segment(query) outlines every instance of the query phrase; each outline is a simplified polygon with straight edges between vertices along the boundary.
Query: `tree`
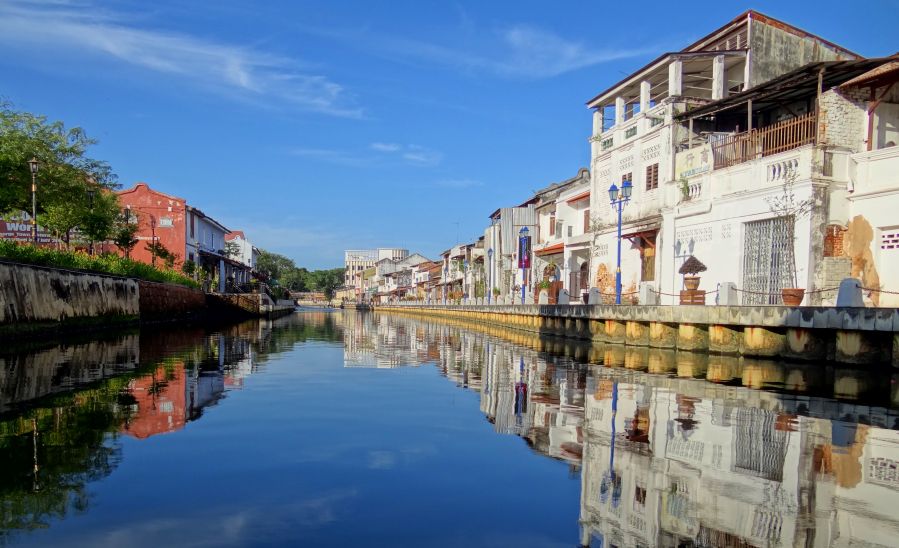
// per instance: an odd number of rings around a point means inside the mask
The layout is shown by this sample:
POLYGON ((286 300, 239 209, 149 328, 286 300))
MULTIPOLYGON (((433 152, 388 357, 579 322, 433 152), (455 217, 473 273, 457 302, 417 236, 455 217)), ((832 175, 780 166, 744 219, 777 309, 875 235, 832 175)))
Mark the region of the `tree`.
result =
POLYGON ((123 256, 130 259, 130 253, 139 241, 135 236, 139 228, 137 214, 128 209, 116 219, 112 240, 114 244, 123 251, 123 256))
POLYGON ((90 241, 92 248, 94 242, 102 242, 114 237, 116 221, 120 214, 118 196, 110 192, 88 191, 93 193, 89 196, 87 209, 82 210, 79 222, 79 227, 85 238, 90 241))
POLYGON ((234 241, 226 241, 224 247, 224 255, 231 259, 237 259, 240 254, 240 246, 234 241))
POLYGON ((163 261, 166 267, 170 269, 174 267, 174 265, 178 258, 178 255, 168 249, 160 242, 156 241, 151 243, 146 244, 146 248, 150 252, 152 257, 154 258, 158 257, 163 261))
POLYGON ((87 136, 83 129, 77 127, 69 129, 60 121, 48 121, 47 117, 14 110, 9 102, 0 102, 0 213, 31 210, 31 188, 32 178, 28 162, 33 157, 39 161, 40 168, 37 177, 37 198, 38 213, 45 213, 48 207, 81 201, 78 197, 84 194, 89 185, 94 185, 101 189, 110 190, 117 187, 116 177, 107 163, 86 156, 87 149, 97 142, 87 136))
POLYGON ((266 276, 271 280, 280 280, 283 274, 292 269, 296 268, 294 262, 285 256, 263 250, 260 250, 256 265, 256 270, 266 276))
POLYGON ((785 284, 789 284, 790 288, 798 288, 796 257, 795 251, 796 225, 798 220, 810 215, 814 206, 814 200, 810 198, 802 200, 797 198, 794 188, 798 173, 795 167, 790 167, 784 176, 781 194, 767 199, 770 211, 782 222, 776 227, 783 232, 782 240, 789 243, 786 247, 786 260, 782 262, 782 268, 785 267, 786 271, 782 273, 785 284))

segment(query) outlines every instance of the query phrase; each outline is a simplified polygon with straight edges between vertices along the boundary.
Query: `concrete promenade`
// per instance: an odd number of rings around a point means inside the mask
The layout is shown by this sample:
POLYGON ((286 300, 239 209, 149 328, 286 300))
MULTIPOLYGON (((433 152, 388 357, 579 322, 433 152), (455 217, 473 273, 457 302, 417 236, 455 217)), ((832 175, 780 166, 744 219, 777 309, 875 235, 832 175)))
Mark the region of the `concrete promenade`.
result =
POLYGON ((880 308, 791 307, 777 306, 655 306, 607 305, 433 305, 405 304, 377 305, 375 311, 463 319, 548 335, 635 346, 709 352, 756 357, 780 357, 799 360, 860 364, 889 364, 899 368, 899 310, 880 308))

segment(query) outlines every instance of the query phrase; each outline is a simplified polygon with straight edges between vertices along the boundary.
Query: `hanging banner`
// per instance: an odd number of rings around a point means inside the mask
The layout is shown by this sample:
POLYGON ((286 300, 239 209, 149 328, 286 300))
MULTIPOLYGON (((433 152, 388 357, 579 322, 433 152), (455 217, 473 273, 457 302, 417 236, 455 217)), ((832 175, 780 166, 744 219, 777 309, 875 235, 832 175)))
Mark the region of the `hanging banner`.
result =
POLYGON ((519 236, 518 261, 518 268, 525 269, 529 269, 531 265, 531 236, 519 236))

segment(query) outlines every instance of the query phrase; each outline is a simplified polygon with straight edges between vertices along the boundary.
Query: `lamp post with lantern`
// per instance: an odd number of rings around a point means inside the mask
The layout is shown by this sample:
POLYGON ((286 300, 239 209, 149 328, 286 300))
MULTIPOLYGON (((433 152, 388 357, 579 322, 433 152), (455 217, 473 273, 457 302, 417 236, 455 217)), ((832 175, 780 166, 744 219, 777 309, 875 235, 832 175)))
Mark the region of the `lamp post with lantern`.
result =
POLYGON ((35 156, 28 162, 32 178, 32 186, 31 190, 32 194, 32 216, 31 220, 32 238, 34 244, 37 244, 38 240, 38 234, 36 220, 36 177, 39 167, 39 163, 35 156))
POLYGON ((622 292, 621 281, 621 266, 622 214, 623 208, 629 201, 632 194, 632 184, 630 180, 623 180, 620 190, 613 182, 608 191, 610 202, 613 208, 617 208, 617 257, 615 290, 616 296, 616 304, 621 304, 621 296, 622 292))

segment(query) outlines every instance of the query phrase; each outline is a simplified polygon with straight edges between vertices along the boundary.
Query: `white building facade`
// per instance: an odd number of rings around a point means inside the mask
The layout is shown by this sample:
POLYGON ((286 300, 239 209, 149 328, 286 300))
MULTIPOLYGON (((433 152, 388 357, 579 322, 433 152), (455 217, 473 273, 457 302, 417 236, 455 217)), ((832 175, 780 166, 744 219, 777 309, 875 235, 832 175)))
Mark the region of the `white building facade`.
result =
POLYGON ((808 265, 815 264, 814 233, 827 215, 825 204, 837 188, 824 182, 811 167, 820 165, 823 157, 815 150, 815 120, 810 120, 808 98, 789 98, 791 111, 778 112, 775 104, 762 103, 759 94, 754 105, 749 92, 813 62, 824 68, 860 59, 855 53, 751 10, 682 51, 664 55, 588 102, 594 113, 594 134, 591 140, 592 206, 595 230, 590 285, 599 289, 607 303, 614 299, 617 258, 617 209, 610 206, 609 187, 631 181, 633 193, 622 214, 621 268, 623 303, 638 302, 639 284, 648 284, 662 304, 676 304, 684 283, 678 269, 691 254, 707 266, 701 289, 707 290, 706 303, 714 304, 720 283, 733 281, 741 291, 744 304, 780 304, 780 290, 791 286, 785 273, 789 248, 794 250, 797 284, 810 290, 818 287, 808 265), (796 202, 809 201, 815 210, 805 217, 795 215, 795 239, 791 246, 783 241, 786 231, 770 203, 783 197, 786 181, 796 202), (778 142, 764 150, 759 143, 766 138, 778 142), (746 112, 728 106, 740 103, 746 112))

